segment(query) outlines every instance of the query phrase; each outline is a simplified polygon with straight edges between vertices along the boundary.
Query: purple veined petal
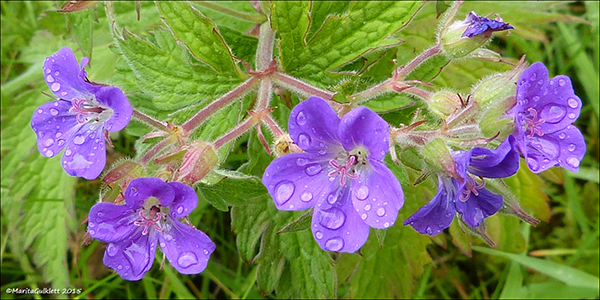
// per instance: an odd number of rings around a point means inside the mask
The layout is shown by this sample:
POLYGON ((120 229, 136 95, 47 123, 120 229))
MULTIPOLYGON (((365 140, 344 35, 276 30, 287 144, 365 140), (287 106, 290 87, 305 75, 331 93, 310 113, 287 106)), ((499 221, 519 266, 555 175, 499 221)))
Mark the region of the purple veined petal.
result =
POLYGON ((462 37, 466 37, 471 38, 474 36, 481 34, 487 31, 497 31, 511 29, 515 28, 507 23, 496 20, 492 20, 485 17, 480 17, 474 12, 470 12, 465 21, 467 23, 471 23, 462 35, 462 37))
POLYGON ((332 181, 328 175, 329 171, 329 162, 327 158, 322 157, 315 153, 291 153, 276 159, 267 167, 263 176, 262 181, 274 201, 277 208, 281 210, 303 210, 314 206, 317 202, 329 199, 333 202, 336 198, 331 188, 340 182, 335 176, 332 181))
POLYGON ((363 172, 359 178, 352 181, 352 203, 357 213, 365 223, 374 228, 388 228, 393 225, 397 217, 399 209, 403 206, 404 200, 404 196, 400 185, 398 181, 388 168, 379 161, 369 160, 371 166, 363 172))
POLYGON ((130 103, 127 98, 119 88, 110 86, 108 87, 101 87, 95 94, 97 100, 100 105, 110 107, 113 111, 109 119, 105 121, 104 128, 109 131, 118 131, 124 129, 131 119, 132 113, 132 108, 130 103))
POLYGON ((509 136, 506 140, 499 145, 497 149, 493 150, 479 147, 474 148, 471 152, 471 160, 468 168, 469 172, 475 175, 490 178, 505 178, 513 175, 519 170, 519 155, 514 149, 515 139, 513 136, 509 136))
POLYGON ((458 200, 457 190, 452 179, 446 178, 438 177, 438 190, 436 194, 429 203, 422 207, 405 221, 403 225, 410 225, 417 231, 422 234, 436 235, 445 229, 449 227, 456 214, 456 208, 453 203, 458 200))
POLYGON ((160 246, 163 252, 171 264, 179 273, 186 274, 196 274, 201 272, 206 268, 210 254, 215 250, 215 245, 206 234, 201 231, 185 225, 178 221, 171 219, 167 228, 160 234, 158 234, 160 246))
POLYGON ((91 124, 87 123, 82 125, 77 132, 73 134, 72 138, 66 142, 65 152, 63 154, 61 162, 63 168, 69 175, 73 176, 82 177, 89 180, 95 179, 100 175, 104 168, 106 163, 106 154, 104 138, 102 134, 102 126, 92 131, 91 124))
POLYGON ((145 203, 148 198, 153 197, 157 198, 161 205, 164 207, 170 206, 174 199, 175 193, 172 187, 159 178, 153 177, 147 177, 145 178, 136 178, 130 182, 124 194, 126 205, 135 210, 141 208, 145 203))
POLYGON ((131 208, 125 205, 117 205, 112 203, 102 202, 92 206, 89 214, 88 227, 88 232, 93 238, 106 243, 111 243, 120 241, 125 239, 132 235, 139 227, 133 224, 139 217, 131 208))
POLYGON ((65 146, 68 141, 72 138, 73 134, 79 130, 83 125, 77 122, 75 115, 68 112, 72 105, 69 101, 57 100, 41 105, 34 113, 32 117, 31 126, 36 134, 38 145, 38 149, 41 154, 46 157, 52 157, 58 154, 65 146))
POLYGON ((290 136, 295 143, 304 151, 324 155, 327 153, 338 153, 337 147, 340 145, 337 135, 337 130, 340 120, 334 110, 328 105, 326 101, 316 96, 313 96, 301 102, 293 108, 289 118, 288 127, 290 136))
POLYGON ((108 244, 103 259, 104 264, 114 270, 123 278, 127 280, 134 281, 140 280, 150 269, 154 261, 158 237, 157 239, 156 231, 152 230, 146 235, 142 235, 142 229, 138 229, 130 238, 117 242, 108 244))
POLYGON ((358 107, 343 116, 339 128, 338 135, 344 147, 347 151, 351 151, 359 147, 365 147, 368 151, 368 158, 376 160, 382 160, 385 156, 389 148, 389 124, 374 112, 365 107, 358 107))
POLYGON ((91 98, 92 92, 87 89, 88 85, 80 76, 80 69, 75 56, 71 49, 67 47, 63 47, 56 53, 46 59, 43 68, 45 78, 49 88, 58 97, 70 101, 74 98, 80 99, 83 98, 91 98))
POLYGON ((568 125, 565 129, 548 135, 549 137, 553 137, 559 141, 560 149, 560 154, 558 159, 558 163, 560 166, 573 172, 577 172, 582 159, 586 152, 586 146, 584 138, 579 129, 573 125, 568 125))
POLYGON ((462 216, 462 220, 472 228, 480 226, 484 219, 496 213, 501 207, 503 203, 502 196, 494 194, 484 188, 477 190, 478 194, 477 196, 472 193, 466 201, 457 200, 455 203, 456 209, 462 216))
POLYGON ((330 205, 327 201, 321 202, 315 207, 311 224, 312 233, 316 241, 323 250, 335 252, 344 252, 353 253, 363 246, 367 239, 369 234, 369 227, 356 212, 353 207, 351 197, 351 189, 347 186, 339 187, 339 196, 336 202, 330 205))
POLYGON ((516 92, 517 100, 517 104, 520 105, 521 110, 526 111, 528 107, 531 107, 536 102, 541 100, 541 95, 542 97, 545 91, 547 95, 547 89, 546 84, 548 80, 548 71, 542 63, 536 62, 522 72, 517 82, 517 88, 516 92))
POLYGON ((186 216, 192 211, 196 208, 198 202, 198 198, 196 193, 194 189, 182 183, 178 182, 169 182, 168 185, 173 189, 174 193, 174 199, 170 206, 170 210, 169 215, 173 218, 181 218, 186 216))

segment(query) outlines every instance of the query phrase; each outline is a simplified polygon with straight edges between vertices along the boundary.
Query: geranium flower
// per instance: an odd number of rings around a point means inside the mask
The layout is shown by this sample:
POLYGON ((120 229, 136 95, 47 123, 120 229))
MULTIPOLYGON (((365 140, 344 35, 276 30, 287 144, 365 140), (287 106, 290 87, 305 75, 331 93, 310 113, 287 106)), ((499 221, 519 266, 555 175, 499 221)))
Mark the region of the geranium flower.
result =
POLYGON ((389 149, 389 126, 382 118, 372 111, 364 107, 355 108, 340 119, 324 99, 312 96, 292 109, 288 124, 290 137, 305 152, 288 154, 274 160, 266 169, 262 179, 274 201, 277 208, 281 210, 301 210, 314 207, 311 229, 314 237, 322 249, 330 251, 355 252, 365 243, 369 233, 369 226, 376 228, 387 228, 393 225, 404 200, 401 185, 382 161, 389 149))
POLYGON ((45 157, 53 157, 66 147, 61 163, 64 169, 69 175, 92 179, 98 177, 104 168, 106 161, 106 156, 103 129, 110 131, 118 131, 124 128, 131 119, 132 108, 128 100, 119 88, 91 83, 87 78, 84 68, 90 60, 86 57, 82 58, 80 68, 76 59, 70 48, 64 47, 55 54, 45 59, 43 70, 47 85, 58 98, 58 100, 44 104, 35 111, 32 117, 31 126, 36 134, 39 152, 45 157))
POLYGON ((525 158, 530 169, 537 174, 553 166, 560 166, 576 173, 586 150, 586 145, 582 134, 579 129, 571 124, 578 118, 582 106, 580 98, 574 94, 570 78, 564 75, 560 75, 548 80, 548 71, 542 63, 535 62, 521 74, 517 83, 517 103, 512 111, 516 123, 514 135, 517 142, 517 148, 525 158))
POLYGON ((155 257, 157 244, 176 270, 183 274, 196 274, 202 272, 206 267, 210 254, 215 250, 215 245, 205 233, 182 223, 176 219, 185 217, 197 206, 197 195, 191 187, 178 182, 165 182, 158 178, 138 178, 131 181, 124 193, 125 204, 121 205, 105 202, 98 203, 91 208, 89 215, 88 232, 92 237, 108 244, 103 259, 104 264, 113 269, 123 278, 129 280, 140 280, 150 269, 155 257))
POLYGON ((471 38, 475 36, 483 33, 487 33, 491 34, 491 32, 512 29, 515 27, 503 22, 501 18, 497 15, 496 20, 491 20, 486 17, 480 17, 473 11, 468 14, 467 18, 463 21, 465 24, 469 24, 467 28, 461 36, 471 38))
POLYGON ((477 147, 469 151, 456 151, 452 153, 456 166, 456 172, 461 178, 453 178, 443 175, 438 176, 438 192, 429 203, 422 207, 405 221, 403 225, 411 225, 414 229, 423 234, 435 235, 449 227, 457 212, 461 215, 462 220, 469 226, 473 228, 480 226, 484 219, 496 213, 503 206, 503 199, 501 195, 493 194, 485 188, 485 178, 501 178, 510 176, 515 174, 519 167, 519 155, 513 148, 515 139, 510 135, 497 149, 493 150, 477 147), (480 182, 476 181, 477 176, 480 182))

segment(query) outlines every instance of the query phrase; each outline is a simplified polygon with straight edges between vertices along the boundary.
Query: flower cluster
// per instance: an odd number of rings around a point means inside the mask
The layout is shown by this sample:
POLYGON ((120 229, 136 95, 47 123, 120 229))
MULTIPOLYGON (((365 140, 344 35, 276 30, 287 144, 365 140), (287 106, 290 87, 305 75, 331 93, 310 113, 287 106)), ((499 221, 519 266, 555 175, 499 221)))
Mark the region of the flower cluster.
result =
POLYGON ((274 160, 265 170, 263 181, 279 210, 302 210, 315 206, 311 227, 315 239, 322 248, 329 251, 355 252, 365 243, 369 233, 369 227, 380 228, 387 228, 393 225, 404 200, 402 190, 398 181, 382 161, 389 149, 389 125, 373 111, 363 107, 356 108, 348 113, 340 120, 335 112, 323 99, 313 96, 296 105, 290 114, 288 126, 291 139, 305 152, 288 154, 274 160))
POLYGON ((129 280, 139 280, 149 271, 154 260, 156 249, 158 245, 176 270, 183 274, 196 274, 202 272, 206 267, 210 254, 215 250, 215 245, 206 234, 182 223, 176 219, 186 217, 197 205, 197 195, 191 187, 177 182, 164 183, 160 178, 138 178, 131 181, 124 193, 125 205, 120 205, 104 202, 98 203, 91 208, 89 215, 88 232, 92 237, 108 244, 104 256, 104 264, 113 269, 123 278, 129 280))

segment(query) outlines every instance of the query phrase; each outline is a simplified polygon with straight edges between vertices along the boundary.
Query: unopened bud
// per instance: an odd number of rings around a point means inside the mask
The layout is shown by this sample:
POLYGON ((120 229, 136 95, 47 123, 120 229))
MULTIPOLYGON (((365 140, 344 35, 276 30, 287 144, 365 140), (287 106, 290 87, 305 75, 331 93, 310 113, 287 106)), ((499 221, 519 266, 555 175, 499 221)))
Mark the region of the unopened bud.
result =
POLYGON ((109 187, 102 196, 102 201, 109 202, 119 202, 124 200, 121 193, 129 184, 129 182, 136 178, 146 176, 144 167, 139 163, 129 160, 122 160, 112 165, 112 169, 102 178, 104 182, 103 188, 109 187))
POLYGON ((178 181, 188 185, 192 185, 200 180, 208 173, 217 166, 219 160, 215 148, 209 143, 200 141, 196 141, 187 146, 187 151, 183 157, 183 162, 179 170, 178 181))
POLYGON ((456 165, 449 148, 444 142, 441 138, 435 138, 423 147, 422 154, 425 161, 429 167, 432 172, 437 173, 441 173, 447 176, 462 180, 464 180, 457 173, 456 169, 456 165))
POLYGON ((429 109, 441 118, 445 119, 453 113, 461 108, 465 100, 461 97, 458 93, 447 90, 443 90, 435 93, 432 96, 427 102, 429 109))

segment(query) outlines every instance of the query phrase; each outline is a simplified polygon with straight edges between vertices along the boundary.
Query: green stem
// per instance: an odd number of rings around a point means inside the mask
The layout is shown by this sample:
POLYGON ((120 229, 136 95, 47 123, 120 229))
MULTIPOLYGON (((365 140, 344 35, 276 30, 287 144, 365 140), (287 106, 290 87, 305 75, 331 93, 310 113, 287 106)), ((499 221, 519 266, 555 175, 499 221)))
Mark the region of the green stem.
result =
POLYGON ((267 17, 262 14, 254 14, 236 11, 218 4, 206 1, 192 1, 201 6, 208 8, 239 19, 259 24, 267 22, 267 17))

